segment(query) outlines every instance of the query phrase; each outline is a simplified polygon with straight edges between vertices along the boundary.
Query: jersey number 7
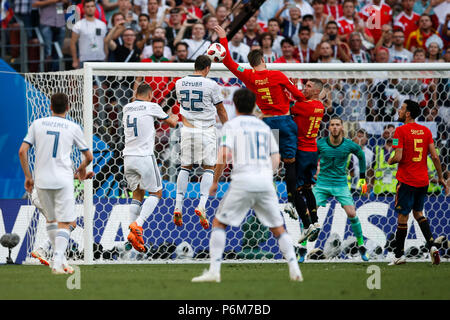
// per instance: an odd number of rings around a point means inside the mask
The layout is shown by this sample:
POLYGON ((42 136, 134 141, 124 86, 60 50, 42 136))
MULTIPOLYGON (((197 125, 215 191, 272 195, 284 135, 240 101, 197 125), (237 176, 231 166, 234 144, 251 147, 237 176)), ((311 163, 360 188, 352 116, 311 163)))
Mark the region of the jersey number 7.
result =
POLYGON ((52 157, 55 158, 56 158, 57 155, 57 151, 58 147, 59 139, 60 132, 54 131, 47 131, 46 133, 50 135, 54 135, 55 136, 54 140, 53 149, 52 157))

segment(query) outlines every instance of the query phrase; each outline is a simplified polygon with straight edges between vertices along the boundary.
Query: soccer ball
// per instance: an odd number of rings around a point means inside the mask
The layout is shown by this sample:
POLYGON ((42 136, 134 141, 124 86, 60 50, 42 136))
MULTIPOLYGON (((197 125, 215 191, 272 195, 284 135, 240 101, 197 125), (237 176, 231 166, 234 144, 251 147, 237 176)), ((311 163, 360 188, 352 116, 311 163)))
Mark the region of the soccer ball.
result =
POLYGON ((215 43, 211 44, 206 53, 209 58, 214 62, 220 62, 225 58, 226 54, 226 49, 219 43, 215 43))
POLYGON ((176 251, 176 258, 179 259, 188 259, 193 258, 194 254, 193 248, 192 248, 190 244, 185 241, 181 242, 176 248, 175 253, 176 251))

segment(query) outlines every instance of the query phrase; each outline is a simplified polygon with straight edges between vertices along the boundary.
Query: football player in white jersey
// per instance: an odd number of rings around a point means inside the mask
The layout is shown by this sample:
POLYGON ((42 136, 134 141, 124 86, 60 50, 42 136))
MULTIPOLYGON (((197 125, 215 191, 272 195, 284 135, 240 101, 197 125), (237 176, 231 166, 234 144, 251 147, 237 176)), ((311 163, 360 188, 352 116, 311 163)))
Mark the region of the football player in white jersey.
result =
POLYGON ((203 275, 193 278, 191 282, 220 282, 220 267, 226 241, 225 229, 229 225, 236 227, 240 225, 250 209, 253 208, 257 217, 263 225, 267 226, 278 240, 279 247, 283 255, 288 262, 290 279, 294 281, 303 281, 291 238, 284 228, 284 222, 279 207, 279 203, 273 183, 273 172, 278 168, 280 157, 277 143, 271 131, 270 127, 253 115, 256 99, 254 93, 245 88, 236 91, 233 98, 236 108, 237 117, 225 124, 222 130, 222 137, 218 154, 213 183, 210 189, 210 196, 215 195, 218 187, 218 182, 227 163, 231 162, 233 166, 230 186, 219 207, 213 222, 209 246, 210 254, 210 268, 203 275))
POLYGON ((70 234, 71 226, 73 226, 76 218, 75 207, 74 188, 71 155, 73 145, 76 145, 84 157, 76 172, 77 177, 82 181, 87 177, 86 168, 92 161, 93 157, 84 139, 82 130, 78 124, 64 118, 69 108, 68 96, 60 92, 51 96, 51 106, 52 116, 35 120, 31 125, 19 151, 20 162, 25 175, 25 188, 27 192, 32 193, 34 185, 41 204, 45 209, 47 221, 57 221, 57 229, 54 242, 54 252, 52 264, 52 273, 57 274, 73 273, 73 269, 67 265, 65 254, 70 234), (31 174, 27 157, 28 151, 34 144, 35 150, 34 180, 31 174))
POLYGON ((226 110, 222 102, 223 99, 220 93, 220 86, 213 80, 206 77, 211 69, 211 61, 209 57, 202 55, 195 60, 194 69, 194 73, 176 81, 176 91, 177 99, 180 104, 180 113, 182 117, 183 126, 180 130, 181 140, 181 169, 177 178, 177 189, 176 202, 174 212, 174 223, 178 226, 182 226, 182 209, 184 196, 187 190, 190 172, 194 164, 200 164, 204 170, 200 185, 200 200, 195 210, 196 215, 199 216, 201 225, 205 229, 209 229, 209 223, 206 217, 206 210, 205 210, 209 189, 212 183, 217 153, 216 112, 222 124, 228 120, 226 110))
POLYGON ((125 178, 130 189, 133 193, 132 200, 130 207, 130 232, 127 239, 138 252, 146 252, 147 250, 144 244, 142 225, 154 210, 162 195, 162 182, 158 166, 154 155, 155 133, 154 123, 157 119, 166 122, 171 128, 177 125, 178 117, 173 114, 169 117, 158 104, 151 102, 152 98, 152 89, 148 84, 144 83, 139 85, 136 91, 136 100, 124 106, 122 122, 124 127, 125 141, 125 146, 123 151, 124 161, 124 170, 125 178), (142 203, 147 190, 150 196, 142 203))

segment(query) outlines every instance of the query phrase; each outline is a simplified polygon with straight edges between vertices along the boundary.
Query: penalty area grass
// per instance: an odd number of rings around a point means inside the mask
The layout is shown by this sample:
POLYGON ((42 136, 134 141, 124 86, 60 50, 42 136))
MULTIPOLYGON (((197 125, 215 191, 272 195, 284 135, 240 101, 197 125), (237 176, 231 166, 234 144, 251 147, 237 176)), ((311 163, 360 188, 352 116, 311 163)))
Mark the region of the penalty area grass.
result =
POLYGON ((286 263, 258 263, 240 264, 223 263, 222 268, 222 283, 191 283, 192 278, 201 274, 208 264, 158 264, 100 265, 80 266, 79 282, 69 275, 53 275, 48 267, 33 265, 0 265, 0 299, 31 299, 36 300, 59 299, 97 299, 102 300, 123 299, 170 300, 275 300, 328 299, 339 300, 343 299, 370 300, 376 299, 439 300, 450 300, 450 263, 442 263, 438 266, 433 266, 428 262, 416 262, 398 266, 389 266, 385 263, 367 263, 308 263, 300 265, 305 281, 301 283, 290 281, 286 263), (379 289, 369 289, 367 284, 377 285, 374 272, 369 266, 378 266, 375 271, 379 270, 379 289), (75 287, 78 283, 81 289, 68 290, 68 281, 75 287))

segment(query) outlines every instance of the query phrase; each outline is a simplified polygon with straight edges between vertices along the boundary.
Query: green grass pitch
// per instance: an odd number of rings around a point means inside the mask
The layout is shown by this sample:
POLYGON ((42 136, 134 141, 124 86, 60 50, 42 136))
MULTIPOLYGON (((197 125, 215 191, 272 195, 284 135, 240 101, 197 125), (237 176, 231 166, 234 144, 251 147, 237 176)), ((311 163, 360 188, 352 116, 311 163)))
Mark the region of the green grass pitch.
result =
POLYGON ((102 265, 80 266, 80 289, 68 290, 67 285, 68 275, 53 276, 48 267, 32 265, 0 265, 0 299, 112 299, 217 300, 246 300, 255 299, 259 300, 342 299, 426 299, 450 299, 450 263, 442 263, 438 266, 432 266, 428 263, 408 263, 404 265, 392 267, 384 263, 309 263, 300 265, 305 282, 296 283, 289 281, 286 263, 249 264, 232 264, 226 263, 222 265, 222 283, 190 283, 191 278, 200 274, 207 264, 145 264, 123 265, 102 265), (367 271, 370 265, 377 265, 380 269, 380 289, 369 290, 367 286, 368 278, 374 274, 367 271))

